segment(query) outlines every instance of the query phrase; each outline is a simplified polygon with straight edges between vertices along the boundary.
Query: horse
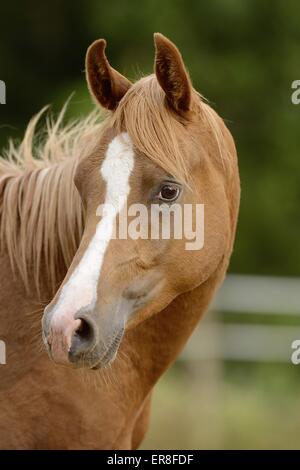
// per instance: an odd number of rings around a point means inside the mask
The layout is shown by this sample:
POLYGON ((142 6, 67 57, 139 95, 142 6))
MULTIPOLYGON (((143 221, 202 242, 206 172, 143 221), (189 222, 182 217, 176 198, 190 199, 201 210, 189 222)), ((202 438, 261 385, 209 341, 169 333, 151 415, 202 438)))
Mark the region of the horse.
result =
POLYGON ((240 189, 237 155, 233 138, 224 121, 194 88, 180 52, 174 43, 160 33, 154 33, 155 50, 154 73, 131 82, 111 66, 106 56, 106 40, 98 39, 89 47, 86 56, 86 75, 89 92, 96 103, 95 110, 87 117, 66 125, 62 124, 65 107, 56 121, 48 115, 45 136, 41 139, 35 128, 44 110, 30 121, 23 140, 18 146, 11 141, 0 161, 0 210, 1 270, 0 338, 6 343, 7 356, 6 365, 0 365, 0 448, 8 449, 137 449, 142 442, 149 424, 152 391, 157 381, 176 359, 207 308, 225 275, 233 248, 239 207, 240 189), (186 249, 186 238, 114 237, 113 232, 126 208, 139 203, 149 211, 153 205, 169 213, 173 205, 203 205, 205 214, 203 228, 204 242, 200 249, 186 249), (98 207, 105 204, 113 209, 99 214, 98 207))

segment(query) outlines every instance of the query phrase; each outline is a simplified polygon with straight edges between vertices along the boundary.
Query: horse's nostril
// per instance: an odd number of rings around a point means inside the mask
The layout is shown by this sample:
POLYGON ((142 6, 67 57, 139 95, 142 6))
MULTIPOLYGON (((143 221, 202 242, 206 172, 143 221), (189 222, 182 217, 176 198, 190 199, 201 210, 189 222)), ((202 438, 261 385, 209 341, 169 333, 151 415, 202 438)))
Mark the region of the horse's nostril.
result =
POLYGON ((78 319, 80 320, 80 324, 76 330, 75 333, 80 339, 84 340, 88 340, 92 339, 93 335, 93 330, 91 326, 88 322, 83 319, 78 319))
POLYGON ((79 324, 74 332, 69 353, 69 358, 72 362, 76 362, 82 355, 86 355, 94 346, 97 339, 96 330, 94 323, 88 319, 86 320, 82 318, 78 318, 79 324))

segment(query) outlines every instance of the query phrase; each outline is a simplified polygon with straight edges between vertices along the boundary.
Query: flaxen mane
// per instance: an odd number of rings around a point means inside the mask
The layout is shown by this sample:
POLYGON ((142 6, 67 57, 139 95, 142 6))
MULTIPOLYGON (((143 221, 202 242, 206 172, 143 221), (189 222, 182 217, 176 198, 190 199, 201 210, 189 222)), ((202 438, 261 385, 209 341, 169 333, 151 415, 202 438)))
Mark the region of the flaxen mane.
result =
MULTIPOLYGON (((0 161, 0 249, 7 249, 13 267, 18 270, 25 284, 29 289, 29 269, 33 269, 35 285, 39 291, 41 266, 45 264, 49 283, 50 282, 54 293, 57 289, 58 267, 62 263, 68 268, 78 247, 84 227, 84 216, 79 196, 73 182, 73 178, 78 161, 90 152, 99 140, 102 130, 112 125, 117 131, 127 130, 136 149, 149 157, 152 161, 183 182, 188 183, 190 175, 183 143, 189 135, 186 126, 186 122, 175 119, 173 113, 164 103, 164 94, 154 75, 140 79, 131 87, 120 103, 116 111, 102 122, 98 113, 94 112, 87 118, 64 127, 62 125, 65 107, 55 122, 48 118, 44 136, 36 131, 36 126, 44 110, 39 113, 28 125, 23 141, 16 147, 12 141, 0 161)), ((222 144, 223 140, 221 120, 203 99, 200 106, 200 97, 195 91, 194 102, 194 112, 202 114, 202 126, 199 130, 199 119, 193 124, 192 114, 188 126, 195 126, 194 133, 209 132, 215 141, 217 161, 227 170, 230 164, 222 144)))
POLYGON ((13 267, 18 269, 27 288, 29 287, 28 269, 33 267, 35 284, 38 288, 40 281, 39 276, 42 262, 46 265, 48 277, 54 292, 57 287, 57 270, 59 262, 63 262, 66 268, 70 265, 76 251, 83 232, 83 215, 79 196, 73 182, 73 178, 77 163, 91 137, 100 127, 95 113, 86 119, 63 128, 61 124, 65 109, 63 109, 55 123, 48 118, 44 138, 37 134, 35 140, 36 126, 44 110, 37 115, 29 124, 22 142, 17 148, 11 141, 8 149, 0 160, 0 228, 1 248, 6 247, 13 267), (41 139, 35 144, 36 139, 41 139))

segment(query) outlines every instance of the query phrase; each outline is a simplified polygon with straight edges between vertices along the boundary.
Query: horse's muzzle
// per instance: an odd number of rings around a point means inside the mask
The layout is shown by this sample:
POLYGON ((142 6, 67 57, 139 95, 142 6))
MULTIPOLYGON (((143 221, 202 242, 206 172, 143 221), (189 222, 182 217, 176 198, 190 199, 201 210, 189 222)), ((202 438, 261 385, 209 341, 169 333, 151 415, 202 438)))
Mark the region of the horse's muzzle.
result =
POLYGON ((107 332, 96 319, 94 313, 88 312, 78 312, 74 317, 66 314, 58 317, 54 316, 50 310, 46 308, 44 313, 42 322, 43 332, 43 339, 51 359, 55 362, 66 366, 77 367, 83 367, 96 369, 107 366, 115 357, 124 333, 124 328, 120 327, 107 332))

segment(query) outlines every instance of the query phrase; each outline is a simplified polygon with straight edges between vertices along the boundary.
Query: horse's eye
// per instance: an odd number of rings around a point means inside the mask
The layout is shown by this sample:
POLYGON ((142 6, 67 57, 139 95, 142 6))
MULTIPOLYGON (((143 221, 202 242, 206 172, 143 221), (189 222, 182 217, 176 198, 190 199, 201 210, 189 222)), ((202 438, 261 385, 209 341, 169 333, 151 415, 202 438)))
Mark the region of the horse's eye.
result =
POLYGON ((159 199, 165 202, 171 202, 175 201, 178 197, 180 193, 180 188, 176 185, 169 183, 171 184, 164 184, 160 189, 158 196, 159 199))

